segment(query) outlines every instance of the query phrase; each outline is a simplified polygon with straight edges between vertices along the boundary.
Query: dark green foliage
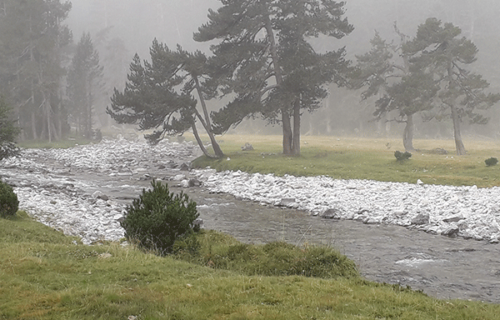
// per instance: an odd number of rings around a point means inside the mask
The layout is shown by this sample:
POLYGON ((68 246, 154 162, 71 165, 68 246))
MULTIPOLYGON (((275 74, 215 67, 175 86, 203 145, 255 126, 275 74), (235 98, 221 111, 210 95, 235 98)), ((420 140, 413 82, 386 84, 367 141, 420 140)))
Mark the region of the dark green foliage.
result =
POLYGON ((498 163, 498 159, 493 157, 486 159, 485 162, 486 166, 493 166, 497 164, 498 163))
POLYGON ((9 115, 10 109, 1 96, 0 97, 0 160, 4 158, 17 155, 19 152, 19 150, 15 144, 14 141, 19 132, 19 128, 14 125, 14 122, 9 115))
POLYGON ((346 85, 345 76, 350 64, 345 58, 345 48, 327 52, 325 47, 313 46, 314 38, 325 35, 325 42, 332 38, 339 39, 349 34, 353 29, 344 16, 346 3, 329 0, 300 1, 294 0, 270 1, 256 1, 231 0, 223 2, 223 6, 216 11, 210 10, 208 17, 210 21, 200 27, 194 37, 195 41, 219 41, 210 47, 214 55, 214 76, 218 79, 223 93, 234 93, 233 98, 223 109, 213 114, 214 131, 224 132, 242 122, 245 118, 260 115, 271 123, 281 123, 283 130, 283 154, 300 155, 300 117, 304 110, 311 112, 319 108, 322 100, 327 96, 326 86, 333 82, 340 86, 346 85))
POLYGON ((412 155, 411 153, 407 152, 401 153, 403 152, 397 151, 395 151, 394 156, 396 157, 397 161, 401 161, 408 160, 412 155))
POLYGON ((206 56, 199 51, 192 53, 185 51, 178 45, 177 51, 170 50, 168 46, 159 42, 155 39, 150 49, 151 62, 146 61, 142 62, 138 54, 135 55, 131 64, 125 89, 121 92, 115 88, 111 101, 111 106, 107 108, 107 112, 117 123, 138 124, 140 130, 147 130, 154 129, 152 133, 144 135, 151 144, 156 144, 167 135, 182 134, 191 128, 201 149, 207 156, 212 157, 205 148, 196 128, 196 123, 198 119, 210 139, 216 158, 224 155, 213 135, 210 117, 205 101, 217 96, 217 84, 208 74, 210 63, 206 56), (195 109, 199 100, 203 112, 195 109), (192 94, 196 93, 198 100, 192 94))
MULTIPOLYGON (((301 248, 284 242, 274 242, 263 245, 254 245, 239 243, 234 238, 211 231, 203 231, 195 235, 198 239, 196 245, 196 254, 189 254, 187 250, 176 252, 176 258, 208 266, 217 269, 232 270, 248 275, 281 276, 303 275, 309 277, 331 278, 342 277, 358 277, 358 273, 355 264, 337 251, 329 247, 309 246, 301 248)), ((187 247, 183 242, 182 247, 187 247)))
POLYGON ((161 256, 172 252, 174 242, 181 237, 187 236, 193 231, 198 231, 200 227, 194 227, 193 222, 197 219, 199 215, 196 209, 196 203, 190 200, 187 195, 182 192, 179 194, 170 193, 167 184, 163 185, 159 182, 152 181, 152 190, 143 190, 139 198, 134 200, 132 205, 127 206, 127 214, 121 225, 125 230, 125 237, 131 241, 137 243, 139 247, 148 250, 157 251, 161 256))
POLYGON ((19 201, 11 186, 1 181, 0 182, 0 217, 14 216, 18 210, 19 201))

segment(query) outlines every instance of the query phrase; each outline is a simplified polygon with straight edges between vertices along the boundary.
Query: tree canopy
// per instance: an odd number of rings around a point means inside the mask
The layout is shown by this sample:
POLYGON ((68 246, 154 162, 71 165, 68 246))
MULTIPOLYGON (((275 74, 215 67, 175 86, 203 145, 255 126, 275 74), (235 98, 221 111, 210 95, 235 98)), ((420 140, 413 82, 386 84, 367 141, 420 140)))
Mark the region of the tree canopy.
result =
POLYGON ((339 39, 350 33, 353 29, 344 16, 344 3, 330 0, 315 1, 295 0, 266 1, 254 0, 231 0, 220 2, 224 5, 216 11, 209 10, 209 22, 200 27, 194 37, 196 41, 220 41, 211 47, 216 67, 215 73, 221 84, 224 93, 234 93, 234 98, 219 112, 213 114, 216 132, 223 132, 240 123, 244 118, 259 114, 272 123, 281 123, 283 131, 283 154, 300 154, 300 118, 302 109, 313 110, 319 106, 319 100, 325 97, 327 92, 323 86, 333 81, 340 85, 344 84, 343 73, 347 70, 348 62, 344 59, 345 50, 330 51, 322 54, 317 52, 308 40, 320 36, 339 39))
POLYGON ((481 111, 488 109, 500 100, 500 94, 488 92, 489 83, 480 75, 470 71, 470 65, 476 61, 478 50, 472 41, 461 36, 461 29, 450 23, 443 23, 435 18, 430 18, 419 26, 416 36, 404 46, 404 51, 411 56, 411 61, 416 69, 429 73, 439 83, 439 90, 436 95, 435 107, 436 115, 449 115, 453 123, 456 151, 459 156, 466 153, 461 134, 461 122, 466 119, 475 124, 484 124, 489 120, 481 111))
POLYGON ((141 130, 153 129, 153 133, 144 135, 151 143, 158 143, 166 135, 181 134, 188 130, 192 129, 200 147, 206 155, 210 156, 203 144, 196 128, 196 120, 200 121, 210 138, 216 157, 222 157, 223 153, 213 135, 211 129, 211 123, 206 105, 205 100, 215 96, 216 92, 206 70, 207 59, 201 52, 189 53, 178 47, 175 52, 155 39, 150 49, 151 62, 141 61, 140 57, 136 54, 130 66, 130 72, 123 92, 115 89, 111 100, 112 104, 106 111, 119 123, 138 124, 141 130), (202 109, 203 116, 196 108, 198 100, 192 95, 193 91, 197 93, 202 109))

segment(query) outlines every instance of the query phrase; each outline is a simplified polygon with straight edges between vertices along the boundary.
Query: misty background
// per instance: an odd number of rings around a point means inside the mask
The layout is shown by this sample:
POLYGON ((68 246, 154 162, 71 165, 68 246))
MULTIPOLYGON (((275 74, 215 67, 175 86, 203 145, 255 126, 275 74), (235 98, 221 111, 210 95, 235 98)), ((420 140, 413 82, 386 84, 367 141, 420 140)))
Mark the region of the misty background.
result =
MULTIPOLYGON (((178 43, 189 52, 198 49, 210 55, 209 44, 196 42, 191 38, 198 27, 207 22, 208 8, 215 10, 221 5, 218 0, 71 0, 72 8, 65 22, 72 31, 75 43, 86 32, 90 33, 95 47, 99 54, 100 64, 103 68, 103 85, 93 105, 97 118, 94 124, 96 128, 114 126, 113 121, 104 113, 114 88, 123 89, 133 54, 138 53, 142 59, 149 59, 149 48, 154 38, 174 49, 178 43)), ((462 35, 474 42, 478 49, 478 60, 471 66, 471 70, 483 75, 490 83, 491 92, 500 92, 500 65, 497 60, 500 47, 500 2, 492 0, 376 0, 353 0, 346 3, 346 16, 355 29, 351 34, 340 40, 316 40, 314 45, 326 50, 345 46, 349 58, 355 62, 355 56, 365 53, 371 49, 370 41, 377 31, 384 40, 396 40, 399 36, 393 31, 395 22, 402 33, 411 38, 415 35, 418 26, 431 16, 446 22, 450 22, 462 29, 462 35)), ((329 89, 329 96, 324 102, 324 107, 311 114, 303 114, 302 134, 318 134, 373 136, 401 136, 403 125, 392 121, 391 114, 381 121, 373 121, 374 99, 362 101, 359 91, 352 91, 332 85, 329 89)), ((453 138, 452 120, 423 122, 418 115, 415 120, 415 138, 453 138)), ((500 119, 500 109, 497 105, 487 112, 491 119, 487 125, 468 126, 466 121, 462 130, 466 137, 483 138, 497 138, 500 134, 498 127, 500 119)), ((257 119, 244 122, 235 130, 242 133, 280 133, 280 126, 271 126, 257 119)), ((224 102, 216 99, 208 102, 213 110, 223 107, 224 102)))

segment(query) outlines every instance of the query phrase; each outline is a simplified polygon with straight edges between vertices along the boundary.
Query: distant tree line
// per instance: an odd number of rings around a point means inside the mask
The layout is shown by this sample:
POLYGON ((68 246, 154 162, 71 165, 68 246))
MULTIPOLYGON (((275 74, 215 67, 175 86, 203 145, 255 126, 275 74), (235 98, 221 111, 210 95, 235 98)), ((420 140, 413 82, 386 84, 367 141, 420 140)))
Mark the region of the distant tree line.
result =
MULTIPOLYGON (((143 60, 136 54, 131 64, 124 88, 102 67, 96 46, 90 34, 85 32, 77 43, 73 43, 73 35, 64 22, 71 8, 70 1, 52 0, 0 0, 0 87, 6 119, 20 129, 19 139, 43 139, 51 141, 61 139, 71 132, 90 138, 96 123, 96 104, 103 105, 99 97, 113 85, 124 89, 115 88, 106 112, 119 123, 138 124, 139 129, 151 131, 146 136, 151 143, 156 143, 167 135, 180 134, 191 129, 205 155, 212 157, 224 156, 215 136, 237 126, 245 119, 261 118, 270 124, 280 126, 283 139, 283 154, 299 156, 303 113, 318 111, 327 97, 335 92, 332 86, 359 90, 362 100, 372 103, 373 119, 405 123, 403 141, 406 151, 412 151, 416 114, 426 121, 451 119, 458 154, 466 153, 461 136, 461 122, 484 124, 489 120, 485 112, 500 100, 500 95, 490 91, 488 82, 471 68, 477 57, 478 50, 472 41, 463 37, 459 28, 431 17, 420 25, 414 36, 405 35, 395 26, 398 41, 387 41, 377 33, 371 41, 372 49, 350 61, 344 47, 338 45, 338 40, 349 36, 354 29, 345 16, 346 2, 329 0, 223 0, 218 10, 209 10, 208 22, 200 26, 193 40, 212 43, 210 56, 200 51, 189 52, 178 46, 173 49, 155 39, 150 49, 150 60, 143 60), (209 100, 226 102, 216 110, 208 108, 209 100), (208 136, 212 150, 205 148, 199 128, 208 136)), ((120 67, 113 60, 123 61, 124 44, 117 38, 108 40, 109 26, 96 34, 97 45, 106 52, 105 58, 113 73, 121 73, 120 67), (120 52, 110 53, 115 46, 120 52)), ((323 119, 316 127, 329 128, 328 119, 323 119)))
POLYGON ((71 30, 63 23, 71 9, 70 1, 48 0, 0 0, 0 93, 4 98, 4 103, 11 112, 9 119, 20 131, 20 140, 46 140, 50 142, 58 140, 69 134, 71 125, 76 123, 83 134, 88 136, 92 128, 92 101, 93 89, 102 69, 99 65, 99 58, 87 33, 74 48, 71 30))

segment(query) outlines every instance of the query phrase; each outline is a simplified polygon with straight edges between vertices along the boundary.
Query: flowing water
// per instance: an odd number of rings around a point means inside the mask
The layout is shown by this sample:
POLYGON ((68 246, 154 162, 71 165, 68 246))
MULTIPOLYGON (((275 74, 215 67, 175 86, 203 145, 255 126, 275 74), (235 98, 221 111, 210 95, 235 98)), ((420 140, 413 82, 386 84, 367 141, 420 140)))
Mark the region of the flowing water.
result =
MULTIPOLYGON (((297 245, 310 244, 319 244, 333 246, 356 262, 363 276, 370 280, 412 287, 439 298, 447 298, 471 299, 496 303, 500 303, 500 246, 482 241, 468 240, 460 238, 450 238, 392 225, 375 225, 352 221, 326 219, 311 216, 304 212, 291 209, 263 206, 257 203, 241 200, 227 194, 212 194, 200 187, 185 189, 176 188, 170 183, 173 192, 183 190, 196 202, 205 228, 218 230, 232 235, 242 242, 258 244, 281 240, 297 245)), ((150 181, 143 180, 139 174, 125 176, 105 174, 90 170, 74 170, 64 174, 85 187, 85 193, 90 194, 98 190, 104 193, 111 199, 126 204, 139 195, 142 188, 150 186, 150 181)), ((58 178, 58 164, 48 159, 38 159, 37 162, 46 161, 52 169, 51 177, 58 178)), ((12 176, 22 178, 26 170, 10 168, 12 176)), ((170 176, 180 173, 163 171, 157 176, 170 176)))

